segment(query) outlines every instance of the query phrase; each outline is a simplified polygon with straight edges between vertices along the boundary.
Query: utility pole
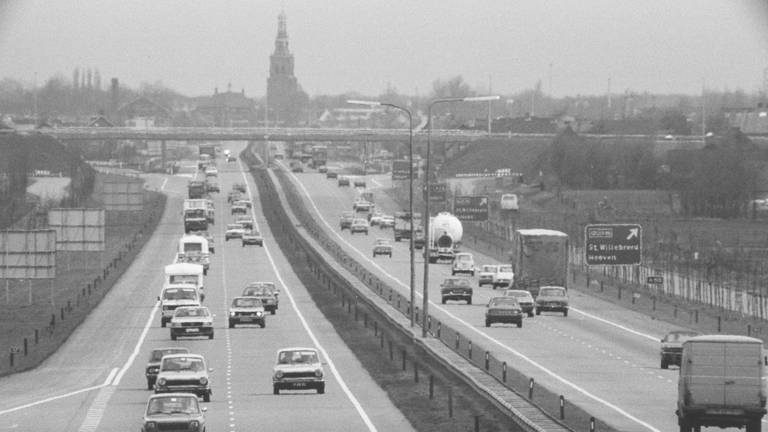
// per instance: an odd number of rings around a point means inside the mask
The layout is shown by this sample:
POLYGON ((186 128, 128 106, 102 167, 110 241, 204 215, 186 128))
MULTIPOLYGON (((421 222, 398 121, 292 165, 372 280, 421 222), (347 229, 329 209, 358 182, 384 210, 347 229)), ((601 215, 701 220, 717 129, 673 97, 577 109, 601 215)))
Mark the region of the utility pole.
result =
MULTIPOLYGON (((488 135, 489 137, 491 134, 491 129, 492 122, 491 118, 492 112, 491 114, 492 106, 492 101, 489 100, 488 103, 487 129, 488 135)), ((492 78, 490 74, 489 75, 489 87, 488 94, 493 94, 492 89, 492 78)))

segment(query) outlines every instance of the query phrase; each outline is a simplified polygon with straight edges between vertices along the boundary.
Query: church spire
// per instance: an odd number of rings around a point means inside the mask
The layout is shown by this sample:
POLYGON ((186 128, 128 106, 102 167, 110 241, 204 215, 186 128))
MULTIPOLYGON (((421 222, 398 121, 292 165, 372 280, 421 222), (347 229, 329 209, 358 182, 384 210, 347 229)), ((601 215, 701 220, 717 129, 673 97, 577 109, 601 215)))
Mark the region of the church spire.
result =
POLYGON ((282 56, 286 56, 290 55, 288 44, 288 36, 286 20, 286 15, 283 10, 278 17, 278 29, 276 38, 275 43, 275 48, 274 55, 282 56))

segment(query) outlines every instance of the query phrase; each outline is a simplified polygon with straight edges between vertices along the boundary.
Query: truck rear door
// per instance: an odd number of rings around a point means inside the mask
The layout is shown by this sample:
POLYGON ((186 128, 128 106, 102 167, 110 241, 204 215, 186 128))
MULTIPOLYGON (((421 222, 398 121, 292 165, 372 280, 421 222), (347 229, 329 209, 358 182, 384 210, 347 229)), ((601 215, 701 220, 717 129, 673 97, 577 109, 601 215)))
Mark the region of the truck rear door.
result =
POLYGON ((725 348, 725 367, 724 400, 726 406, 753 407, 759 407, 762 382, 761 377, 761 348, 759 344, 743 343, 726 343, 725 348))
POLYGON ((688 381, 688 388, 690 392, 692 405, 701 405, 713 407, 722 407, 725 403, 725 392, 724 388, 725 374, 725 344, 708 342, 697 342, 692 345, 691 362, 689 366, 688 381))

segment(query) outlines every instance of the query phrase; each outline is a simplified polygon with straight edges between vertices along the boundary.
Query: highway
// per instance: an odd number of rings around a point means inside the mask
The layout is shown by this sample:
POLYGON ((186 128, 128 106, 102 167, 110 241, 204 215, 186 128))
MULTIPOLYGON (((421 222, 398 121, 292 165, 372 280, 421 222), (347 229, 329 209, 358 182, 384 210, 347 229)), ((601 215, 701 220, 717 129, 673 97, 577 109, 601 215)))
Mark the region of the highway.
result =
MULTIPOLYGON (((261 213, 255 186, 238 162, 227 164, 219 159, 219 180, 222 192, 214 196, 216 207, 215 241, 216 249, 206 281, 205 303, 215 315, 215 339, 170 339, 168 328, 161 328, 156 299, 162 285, 164 265, 171 263, 178 239, 182 234, 181 205, 194 162, 186 160, 186 172, 176 176, 148 175, 148 187, 164 191, 169 197, 167 207, 157 231, 131 266, 101 303, 58 351, 36 369, 0 379, 0 431, 139 431, 146 401, 152 391, 147 391, 144 370, 150 350, 157 347, 182 346, 205 356, 211 369, 212 400, 205 404, 208 431, 298 430, 329 431, 407 431, 413 428, 366 372, 313 303, 274 241, 261 213), (289 346, 313 346, 320 350, 325 363, 326 393, 321 396, 311 391, 284 392, 277 396, 272 394, 271 375, 277 349, 289 346), (276 315, 267 315, 267 327, 245 326, 229 329, 226 318, 230 299, 241 292, 246 283, 257 280, 274 281, 281 289, 279 310, 276 315), (255 220, 265 238, 265 247, 251 246, 243 248, 239 241, 224 242, 224 224, 232 219, 225 197, 234 182, 247 182, 254 201, 255 220)), ((245 145, 232 142, 225 146, 237 154, 245 145)))
MULTIPOLYGON (((451 272, 448 264, 430 264, 430 313, 489 349, 494 355, 551 390, 622 431, 669 431, 678 429, 675 411, 678 371, 676 367, 666 370, 660 369, 659 340, 667 332, 676 327, 624 309, 574 290, 570 290, 571 312, 568 317, 548 313, 525 319, 522 329, 511 325, 484 327, 484 306, 495 293, 489 285, 478 289, 475 281, 473 304, 456 303, 440 304, 439 284, 451 272)), ((350 210, 357 192, 351 188, 337 186, 338 181, 312 171, 290 175, 304 194, 305 204, 317 214, 318 219, 339 243, 357 259, 407 296, 409 291, 409 259, 407 241, 394 243, 391 229, 371 228, 369 236, 340 231, 338 221, 341 212, 350 210), (372 245, 377 237, 390 238, 394 247, 393 259, 383 256, 372 258, 372 245)), ((387 175, 367 176, 368 190, 374 190, 377 208, 388 214, 400 209, 382 192, 392 182, 387 175)), ((423 260, 417 252, 416 277, 417 304, 422 303, 423 260)), ((461 248, 474 254, 476 266, 497 261, 467 247, 461 248)))

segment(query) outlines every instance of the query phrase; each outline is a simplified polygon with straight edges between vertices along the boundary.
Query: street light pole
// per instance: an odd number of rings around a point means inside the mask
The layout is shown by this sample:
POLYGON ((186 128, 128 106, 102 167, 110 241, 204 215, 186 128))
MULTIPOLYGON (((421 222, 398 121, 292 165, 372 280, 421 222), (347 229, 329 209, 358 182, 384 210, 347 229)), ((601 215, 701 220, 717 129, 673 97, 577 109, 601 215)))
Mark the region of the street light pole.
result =
POLYGON ((415 267, 414 244, 414 228, 413 183, 414 174, 413 167, 413 125, 411 112, 405 108, 394 104, 369 101, 347 100, 348 103, 353 104, 371 106, 385 106, 400 110, 407 114, 409 122, 409 192, 410 233, 410 240, 409 244, 410 256, 410 326, 413 328, 415 324, 415 267))
POLYGON ((432 126, 432 117, 431 112, 433 106, 440 103, 459 102, 477 102, 499 100, 500 96, 483 96, 479 97, 447 98, 432 100, 428 106, 428 118, 427 141, 426 153, 424 186, 424 207, 423 222, 425 239, 424 254, 424 263, 423 286, 422 295, 423 299, 422 314, 422 337, 426 338, 428 334, 429 286, 429 272, 431 235, 430 226, 429 191, 430 165, 431 138, 432 126))

